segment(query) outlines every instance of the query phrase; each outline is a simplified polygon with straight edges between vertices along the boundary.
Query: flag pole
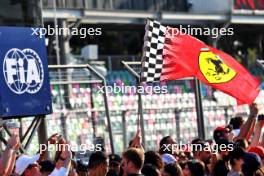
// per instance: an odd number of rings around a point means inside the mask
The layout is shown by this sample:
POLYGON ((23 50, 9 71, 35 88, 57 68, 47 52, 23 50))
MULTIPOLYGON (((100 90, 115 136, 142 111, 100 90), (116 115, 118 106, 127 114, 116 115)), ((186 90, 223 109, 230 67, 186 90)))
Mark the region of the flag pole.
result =
MULTIPOLYGON (((142 142, 143 143, 142 146, 145 147, 145 138, 144 121, 143 110, 142 105, 143 107, 142 102, 142 97, 141 93, 138 92, 138 89, 135 90, 137 90, 138 100, 138 112, 137 127, 137 131, 139 128, 139 126, 141 130, 142 142)), ((137 62, 128 62, 122 61, 122 63, 129 72, 136 78, 137 82, 137 86, 141 85, 140 84, 140 76, 134 69, 130 67, 131 66, 127 64, 130 64, 137 65, 137 62)))
POLYGON ((195 97, 195 102, 197 118, 197 122, 198 134, 199 138, 204 139, 205 139, 206 135, 205 137, 204 119, 203 110, 202 102, 201 91, 200 82, 196 77, 194 80, 195 97))

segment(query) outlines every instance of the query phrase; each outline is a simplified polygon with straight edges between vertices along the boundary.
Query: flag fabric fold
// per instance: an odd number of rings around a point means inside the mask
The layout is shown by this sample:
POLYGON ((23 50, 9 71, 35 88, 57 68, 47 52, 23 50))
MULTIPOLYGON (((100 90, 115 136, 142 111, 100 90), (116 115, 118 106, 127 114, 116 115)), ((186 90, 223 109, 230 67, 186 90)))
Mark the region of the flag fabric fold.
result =
POLYGON ((141 82, 150 82, 166 80, 174 80, 187 77, 195 77, 197 78, 207 85, 224 92, 236 98, 238 104, 252 104, 259 93, 259 88, 260 82, 253 76, 237 61, 229 55, 221 51, 207 45, 203 42, 187 34, 180 32, 177 28, 173 28, 162 26, 158 21, 148 20, 146 26, 146 30, 144 40, 141 76, 141 82))

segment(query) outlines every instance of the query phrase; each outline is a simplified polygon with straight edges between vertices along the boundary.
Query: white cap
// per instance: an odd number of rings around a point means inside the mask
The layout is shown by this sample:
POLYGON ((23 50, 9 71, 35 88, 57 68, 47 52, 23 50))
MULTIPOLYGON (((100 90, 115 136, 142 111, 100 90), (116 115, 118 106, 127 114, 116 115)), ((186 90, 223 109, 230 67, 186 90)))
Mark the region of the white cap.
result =
POLYGON ((239 135, 240 131, 240 129, 234 129, 235 130, 232 130, 233 135, 234 133, 234 137, 237 137, 239 135))
POLYGON ((166 164, 173 164, 177 162, 177 161, 173 155, 169 154, 163 154, 162 157, 163 162, 166 164))
POLYGON ((23 173, 27 168, 30 164, 32 164, 36 163, 36 161, 40 158, 40 154, 35 155, 31 157, 32 156, 24 155, 25 154, 21 155, 16 161, 15 168, 15 173, 20 175, 24 174, 23 173))

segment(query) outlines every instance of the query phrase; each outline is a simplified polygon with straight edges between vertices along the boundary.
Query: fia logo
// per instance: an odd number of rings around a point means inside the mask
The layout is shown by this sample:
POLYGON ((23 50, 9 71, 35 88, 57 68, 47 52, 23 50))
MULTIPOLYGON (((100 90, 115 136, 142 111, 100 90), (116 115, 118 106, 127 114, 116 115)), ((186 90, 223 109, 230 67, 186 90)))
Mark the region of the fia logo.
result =
POLYGON ((22 50, 15 48, 13 48, 8 51, 5 56, 3 63, 3 70, 6 84, 7 84, 11 91, 12 91, 17 94, 22 94, 26 92, 32 94, 34 94, 38 92, 42 86, 44 78, 44 74, 43 67, 41 60, 39 56, 34 50, 30 49, 26 49, 22 50))

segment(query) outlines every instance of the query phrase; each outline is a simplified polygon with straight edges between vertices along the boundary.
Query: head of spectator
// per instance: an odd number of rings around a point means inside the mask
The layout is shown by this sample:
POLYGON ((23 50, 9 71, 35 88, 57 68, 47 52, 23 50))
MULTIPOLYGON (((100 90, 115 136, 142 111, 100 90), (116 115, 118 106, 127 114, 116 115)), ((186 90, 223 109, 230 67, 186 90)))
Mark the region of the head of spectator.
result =
POLYGON ((233 129, 240 129, 241 125, 242 126, 244 122, 244 120, 242 116, 237 116, 232 118, 231 117, 229 124, 232 125, 233 129))
POLYGON ((171 151, 173 150, 173 146, 171 145, 177 144, 175 140, 173 140, 171 136, 166 136, 162 138, 159 144, 160 147, 159 152, 161 154, 166 154, 164 153, 172 154, 172 152, 174 152, 176 153, 177 151, 175 152, 176 151, 171 151))
POLYGON ((184 169, 183 170, 183 175, 186 176, 201 176, 205 175, 205 167, 203 163, 197 160, 191 160, 187 162, 184 169))
POLYGON ((217 144, 217 147, 220 158, 221 159, 226 162, 230 161, 229 160, 229 153, 230 149, 233 149, 234 145, 234 144, 229 142, 228 140, 224 138, 220 138, 220 140, 219 138, 216 144, 217 144))
POLYGON ((247 140, 243 138, 244 139, 238 139, 235 141, 235 145, 240 147, 244 149, 245 150, 247 150, 249 145, 247 140))
POLYGON ((148 163, 149 164, 145 164, 142 169, 142 174, 145 176, 161 176, 160 170, 153 165, 148 163))
POLYGON ((25 155, 23 154, 17 158, 15 166, 15 173, 19 175, 26 176, 41 176, 41 175, 38 163, 37 162, 39 159, 40 155, 38 154, 31 157, 32 156, 25 155))
POLYGON ((197 141, 192 141, 192 149, 194 157, 194 159, 196 159, 202 162, 206 165, 211 163, 211 156, 212 158, 211 149, 209 143, 204 142, 206 141, 200 140, 195 140, 197 141))
POLYGON ((77 163, 77 170, 78 176, 87 176, 88 172, 88 166, 84 161, 80 160, 78 160, 77 163))
POLYGON ((233 129, 232 132, 234 135, 234 137, 237 137, 239 135, 240 131, 240 127, 244 124, 244 120, 242 116, 236 116, 238 117, 231 118, 230 123, 229 121, 229 125, 231 125, 233 129))
POLYGON ((108 170, 108 166, 107 157, 105 153, 101 151, 97 151, 93 153, 92 153, 89 159, 88 166, 88 168, 89 176, 105 176, 108 170))
POLYGON ((144 163, 144 153, 141 149, 132 147, 125 151, 122 155, 122 163, 121 165, 123 169, 125 175, 136 174, 140 174, 142 168, 144 163))
POLYGON ((114 176, 114 175, 118 176, 120 173, 121 162, 122 160, 120 156, 115 154, 111 154, 110 156, 109 154, 109 170, 107 174, 107 176, 114 176))
POLYGON ((182 170, 180 166, 178 164, 174 163, 174 164, 172 163, 170 164, 166 164, 164 167, 162 174, 162 176, 183 176, 182 170))
POLYGON ((71 165, 68 176, 78 176, 77 169, 77 165, 76 161, 72 160, 71 161, 71 165))
POLYGON ((47 176, 55 169, 55 165, 53 161, 48 160, 44 160, 46 161, 43 161, 39 163, 40 167, 40 171, 42 175, 43 176, 47 176))
POLYGON ((184 162, 188 160, 188 158, 185 153, 186 152, 180 151, 179 150, 177 157, 177 161, 180 162, 184 162))
POLYGON ((243 125, 244 121, 243 117, 241 116, 238 116, 231 118, 229 123, 231 126, 232 124, 233 130, 241 129, 239 128, 243 125))
POLYGON ((258 154, 258 155, 261 159, 263 167, 264 165, 264 148, 261 146, 252 146, 254 147, 250 147, 248 150, 248 152, 250 152, 258 154))
POLYGON ((196 138, 192 140, 191 143, 191 144, 195 144, 201 141, 203 142, 205 141, 200 138, 196 138))
POLYGON ((145 159, 144 164, 150 164, 154 166, 159 170, 162 170, 164 166, 162 159, 162 158, 157 152, 153 151, 147 151, 145 154, 145 159))
POLYGON ((223 138, 228 140, 229 132, 230 134, 231 130, 229 127, 218 127, 214 130, 213 135, 213 137, 216 143, 219 139, 223 139, 223 138))
POLYGON ((192 151, 192 150, 189 144, 184 144, 186 145, 182 145, 182 147, 177 156, 178 158, 177 157, 178 162, 185 161, 186 159, 190 159, 193 158, 192 151))
POLYGON ((254 173, 260 168, 261 168, 261 161, 260 157, 257 154, 249 152, 244 155, 244 162, 242 166, 242 171, 244 175, 249 176, 253 176, 254 173))
POLYGON ((231 166, 233 171, 238 172, 240 172, 242 168, 242 165, 244 161, 243 159, 245 154, 244 148, 243 150, 241 147, 236 147, 231 151, 229 153, 229 157, 231 166))

